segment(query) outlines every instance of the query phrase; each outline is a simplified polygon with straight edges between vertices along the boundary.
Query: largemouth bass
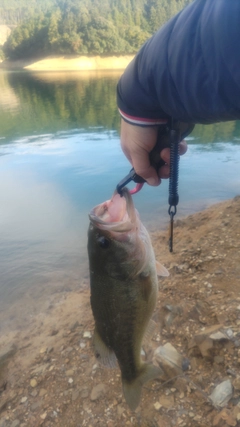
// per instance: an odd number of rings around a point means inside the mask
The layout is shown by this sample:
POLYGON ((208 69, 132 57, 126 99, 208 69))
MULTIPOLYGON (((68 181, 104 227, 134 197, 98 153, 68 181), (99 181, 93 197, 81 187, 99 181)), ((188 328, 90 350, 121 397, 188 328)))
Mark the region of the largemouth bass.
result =
POLYGON ((145 363, 141 359, 141 352, 142 342, 147 329, 156 304, 158 285, 157 275, 168 276, 168 271, 156 261, 148 232, 141 222, 134 206, 132 198, 128 190, 123 188, 123 198, 115 192, 112 199, 93 208, 89 215, 90 221, 88 236, 88 249, 90 273, 91 299, 91 305, 95 323, 95 328, 93 340, 96 357, 103 365, 114 367, 118 363, 121 370, 123 393, 127 403, 132 410, 136 409, 140 401, 142 385, 147 381, 153 379, 162 374, 162 370, 154 365, 145 363))

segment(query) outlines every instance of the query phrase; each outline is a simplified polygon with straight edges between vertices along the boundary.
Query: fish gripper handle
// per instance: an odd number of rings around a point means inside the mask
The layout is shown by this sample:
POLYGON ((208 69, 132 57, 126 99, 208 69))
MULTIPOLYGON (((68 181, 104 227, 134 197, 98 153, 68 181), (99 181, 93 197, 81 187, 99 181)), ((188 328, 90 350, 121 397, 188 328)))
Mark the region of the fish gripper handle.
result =
POLYGON ((178 188, 179 165, 179 149, 180 135, 178 131, 171 128, 170 133, 170 167, 169 190, 169 215, 171 210, 172 212, 172 207, 175 207, 175 211, 177 206, 179 201, 178 188))
POLYGON ((179 201, 178 188, 179 164, 179 145, 181 138, 181 133, 177 130, 172 128, 170 131, 170 167, 169 190, 169 208, 168 212, 170 216, 169 251, 172 252, 173 250, 173 223, 174 217, 177 211, 177 206, 179 201))

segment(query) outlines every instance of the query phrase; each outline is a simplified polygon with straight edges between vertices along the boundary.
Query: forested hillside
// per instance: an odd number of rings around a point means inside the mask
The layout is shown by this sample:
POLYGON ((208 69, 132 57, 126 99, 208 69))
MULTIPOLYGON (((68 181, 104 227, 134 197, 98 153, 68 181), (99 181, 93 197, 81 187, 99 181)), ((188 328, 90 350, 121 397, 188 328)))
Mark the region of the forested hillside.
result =
POLYGON ((91 55, 102 54, 106 55, 135 53, 144 42, 150 36, 172 16, 193 0, 7 0, 0 0, 0 23, 11 25, 17 25, 4 45, 5 56, 14 59, 36 57, 54 54, 78 54, 91 55))

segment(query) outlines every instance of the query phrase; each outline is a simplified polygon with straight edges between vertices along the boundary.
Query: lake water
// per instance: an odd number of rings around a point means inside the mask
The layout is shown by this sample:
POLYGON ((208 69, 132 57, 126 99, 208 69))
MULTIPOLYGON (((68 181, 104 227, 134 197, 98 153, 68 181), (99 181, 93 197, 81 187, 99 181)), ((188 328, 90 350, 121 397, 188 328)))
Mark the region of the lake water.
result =
MULTIPOLYGON (((45 301, 54 293, 79 288, 88 269, 86 249, 87 240, 88 212, 95 205, 111 197, 116 185, 130 170, 130 165, 122 153, 119 143, 119 128, 120 120, 115 101, 115 87, 121 73, 34 73, 1 71, 0 76, 0 201, 0 302, 1 328, 17 321, 10 309, 22 303, 25 319, 45 301), (36 305, 32 301, 42 301, 36 305)), ((228 123, 196 127, 188 139, 189 151, 181 158, 180 173, 178 218, 202 209, 209 205, 235 196, 240 193, 240 127, 237 121, 228 123)), ((150 230, 164 227, 168 220, 168 182, 166 181, 156 189, 145 185, 140 193, 134 196, 135 203, 143 221, 150 230)))

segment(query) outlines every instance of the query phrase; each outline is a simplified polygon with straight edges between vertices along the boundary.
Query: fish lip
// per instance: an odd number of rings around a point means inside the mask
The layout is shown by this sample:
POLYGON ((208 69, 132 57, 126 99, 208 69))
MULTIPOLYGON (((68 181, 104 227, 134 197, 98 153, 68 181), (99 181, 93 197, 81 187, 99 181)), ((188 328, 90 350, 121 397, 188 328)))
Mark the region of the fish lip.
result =
MULTIPOLYGON (((135 208, 133 202, 132 197, 128 189, 125 186, 122 191, 122 195, 126 200, 126 210, 128 215, 128 219, 123 221, 113 222, 107 222, 103 220, 95 213, 97 208, 101 206, 102 204, 97 205, 91 210, 89 214, 89 218, 92 224, 96 227, 102 230, 119 232, 119 233, 132 231, 136 226, 138 218, 137 217, 135 208)), ((116 190, 113 194, 112 198, 117 194, 118 194, 116 190)))

